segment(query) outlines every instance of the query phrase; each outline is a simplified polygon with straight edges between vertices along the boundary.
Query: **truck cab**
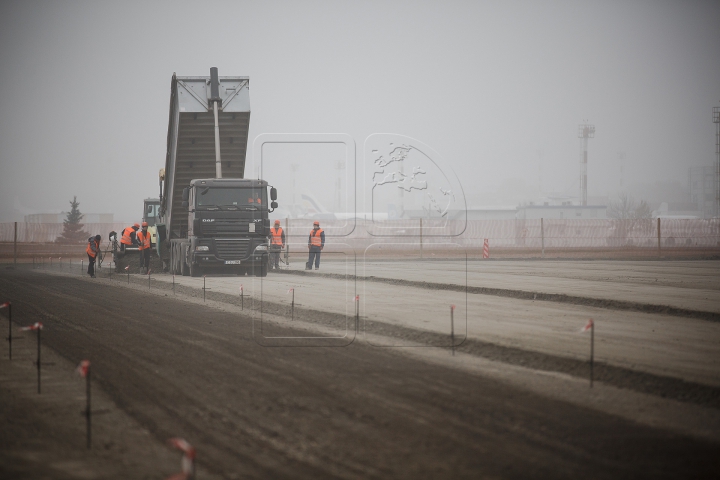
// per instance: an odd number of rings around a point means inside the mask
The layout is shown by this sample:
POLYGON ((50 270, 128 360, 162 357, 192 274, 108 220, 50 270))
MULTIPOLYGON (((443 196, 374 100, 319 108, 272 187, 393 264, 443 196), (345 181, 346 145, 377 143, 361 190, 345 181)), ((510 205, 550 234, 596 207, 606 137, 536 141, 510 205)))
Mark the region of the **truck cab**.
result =
POLYGON ((270 228, 269 213, 277 206, 275 189, 271 187, 268 196, 268 183, 263 180, 229 179, 193 179, 188 187, 183 190, 183 206, 187 201, 188 217, 187 243, 175 252, 187 266, 190 274, 196 276, 205 271, 230 271, 241 274, 247 273, 258 276, 267 276, 268 237, 270 228))

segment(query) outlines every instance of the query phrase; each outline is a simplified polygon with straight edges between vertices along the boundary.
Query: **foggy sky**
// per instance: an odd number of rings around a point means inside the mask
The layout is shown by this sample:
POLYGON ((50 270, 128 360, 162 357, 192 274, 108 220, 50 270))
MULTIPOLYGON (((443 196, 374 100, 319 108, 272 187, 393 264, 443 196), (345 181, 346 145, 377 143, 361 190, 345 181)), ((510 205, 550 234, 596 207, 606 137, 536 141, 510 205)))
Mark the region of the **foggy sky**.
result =
POLYGON ((620 152, 625 152, 625 184, 686 181, 687 167, 715 164, 715 130, 711 110, 720 103, 720 1, 590 1, 322 2, 32 1, 0 2, 0 222, 22 221, 25 214, 64 211, 75 194, 84 213, 114 213, 116 221, 139 221, 143 198, 158 196, 157 169, 164 167, 171 75, 208 75, 210 66, 218 66, 220 74, 250 76, 251 139, 262 133, 344 133, 354 137, 361 155, 363 139, 379 131, 415 137, 439 152, 460 177, 470 205, 515 204, 540 193, 561 192, 577 196, 579 168, 578 124, 586 120, 597 127, 596 138, 590 140, 588 195, 611 195, 619 190, 620 152))

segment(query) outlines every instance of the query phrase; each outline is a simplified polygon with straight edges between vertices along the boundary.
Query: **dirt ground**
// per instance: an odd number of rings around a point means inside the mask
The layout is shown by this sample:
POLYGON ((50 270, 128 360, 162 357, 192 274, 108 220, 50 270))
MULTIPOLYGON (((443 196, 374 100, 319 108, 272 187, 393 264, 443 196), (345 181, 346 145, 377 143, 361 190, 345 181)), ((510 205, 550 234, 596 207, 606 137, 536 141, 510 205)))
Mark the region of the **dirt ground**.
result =
MULTIPOLYGON (((718 400, 718 322, 703 319, 453 291, 441 292, 440 299, 421 285, 391 284, 386 279, 456 283, 457 273, 443 266, 421 278, 396 265, 377 264, 370 276, 386 280, 345 278, 349 265, 326 263, 316 277, 299 272, 273 272, 263 281, 248 277, 174 278, 165 274, 152 277, 104 273, 92 281, 75 269, 41 270, 27 266, 0 270, 0 300, 13 302, 14 341, 12 363, 5 342, 0 349, 0 478, 163 478, 179 470, 180 454, 165 445, 168 438, 181 435, 198 448, 198 478, 638 478, 715 478, 720 462, 720 406, 718 400), (84 382, 73 370, 83 357, 92 360, 94 412, 92 450, 85 449, 84 382), (586 379, 588 337, 577 332, 591 314, 597 321, 598 380, 590 391, 586 379), (17 331, 17 326, 43 321, 42 395, 37 393, 35 333, 17 331), (459 333, 454 357, 450 349, 449 304, 456 304, 459 333), (361 294, 361 320, 355 325, 355 294, 361 294), (296 304, 292 310, 290 287, 295 290, 296 304)), ((492 273, 506 290, 554 292, 551 275, 525 273, 479 272, 467 271, 467 285, 477 285, 492 273), (526 278, 546 277, 534 284, 526 278)), ((690 295, 706 289, 717 304, 717 274, 709 270, 707 282, 694 273, 667 275, 664 283, 690 282, 690 295)), ((552 276, 593 282, 579 265, 573 274, 560 269, 552 276)), ((620 269, 609 264, 606 282, 612 297, 620 269)), ((712 300, 697 307, 692 302, 680 305, 687 310, 718 312, 712 300)), ((628 267, 628 283, 649 283, 649 274, 632 277, 637 267, 628 267)), ((640 303, 657 303, 669 296, 649 290, 640 303)), ((0 329, 8 324, 1 313, 0 329)))

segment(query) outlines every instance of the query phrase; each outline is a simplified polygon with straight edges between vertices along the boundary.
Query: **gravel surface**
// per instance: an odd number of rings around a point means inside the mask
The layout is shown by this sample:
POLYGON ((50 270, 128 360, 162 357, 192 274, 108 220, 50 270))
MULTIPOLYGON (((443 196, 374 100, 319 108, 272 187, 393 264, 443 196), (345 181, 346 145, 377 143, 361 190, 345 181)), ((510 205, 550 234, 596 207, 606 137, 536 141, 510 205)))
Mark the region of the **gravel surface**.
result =
MULTIPOLYGON (((3 478, 162 478, 178 470, 179 455, 164 445, 167 438, 180 435, 198 447, 199 478, 510 478, 547 477, 638 478, 714 477, 718 467, 718 442, 645 425, 507 383, 463 369, 407 356, 397 349, 372 347, 371 340, 346 342, 346 348, 266 348, 258 343, 258 312, 237 312, 237 297, 214 291, 207 292, 209 305, 202 305, 202 292, 185 286, 174 296, 167 283, 146 293, 144 279, 135 277, 129 287, 118 278, 93 280, 20 269, 0 271, 0 301, 13 301, 13 320, 17 326, 42 320, 48 370, 42 396, 35 393, 32 336, 24 332, 10 364, 5 346, 0 364, 0 416, 4 427, 0 436, 0 472, 3 478), (84 357, 93 361, 94 392, 98 392, 98 409, 109 411, 96 417, 93 449, 89 454, 84 450, 83 383, 70 371, 84 357)), ((307 326, 332 330, 339 319, 335 313, 299 306, 297 326, 285 319, 287 304, 269 301, 262 322, 276 337, 299 338, 308 336, 307 326)), ((529 353, 503 350, 493 353, 474 351, 495 347, 470 342, 460 347, 458 360, 476 355, 511 363, 529 353)), ((434 334, 386 324, 389 336, 429 336, 409 340, 435 342, 434 334)))

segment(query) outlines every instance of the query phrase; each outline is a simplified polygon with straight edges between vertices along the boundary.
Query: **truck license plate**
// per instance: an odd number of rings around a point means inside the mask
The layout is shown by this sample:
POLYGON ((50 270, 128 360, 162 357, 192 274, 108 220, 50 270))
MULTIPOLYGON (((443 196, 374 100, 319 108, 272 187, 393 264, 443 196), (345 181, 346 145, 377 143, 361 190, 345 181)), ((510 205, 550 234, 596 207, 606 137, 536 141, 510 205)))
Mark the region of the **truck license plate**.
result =
POLYGON ((234 265, 241 264, 241 261, 239 260, 226 260, 225 263, 227 265, 234 265))

